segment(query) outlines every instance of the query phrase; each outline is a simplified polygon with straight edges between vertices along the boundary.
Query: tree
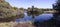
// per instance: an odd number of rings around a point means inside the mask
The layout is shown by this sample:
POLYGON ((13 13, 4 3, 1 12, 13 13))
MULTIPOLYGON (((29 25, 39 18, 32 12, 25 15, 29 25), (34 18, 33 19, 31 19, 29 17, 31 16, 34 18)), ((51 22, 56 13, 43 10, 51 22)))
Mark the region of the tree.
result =
POLYGON ((16 7, 12 7, 13 10, 18 10, 18 8, 16 7))
MULTIPOLYGON (((16 14, 16 10, 12 10, 13 9, 11 5, 7 2, 4 0, 0 0, 0 21, 11 21, 15 19, 16 14)), ((15 9, 15 7, 13 8, 15 9)))
POLYGON ((57 0, 56 4, 53 4, 53 9, 57 11, 58 12, 55 12, 53 16, 56 17, 58 17, 60 14, 60 0, 57 0))

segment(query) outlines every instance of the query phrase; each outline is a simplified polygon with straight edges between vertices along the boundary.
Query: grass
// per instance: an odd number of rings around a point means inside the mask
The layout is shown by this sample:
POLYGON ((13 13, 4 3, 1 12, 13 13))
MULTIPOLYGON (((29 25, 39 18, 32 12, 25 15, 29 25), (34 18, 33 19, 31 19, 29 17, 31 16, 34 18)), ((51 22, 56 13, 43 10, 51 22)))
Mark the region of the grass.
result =
POLYGON ((33 27, 33 26, 31 21, 27 21, 23 22, 6 22, 0 23, 0 27, 11 27, 15 26, 24 27, 33 27))

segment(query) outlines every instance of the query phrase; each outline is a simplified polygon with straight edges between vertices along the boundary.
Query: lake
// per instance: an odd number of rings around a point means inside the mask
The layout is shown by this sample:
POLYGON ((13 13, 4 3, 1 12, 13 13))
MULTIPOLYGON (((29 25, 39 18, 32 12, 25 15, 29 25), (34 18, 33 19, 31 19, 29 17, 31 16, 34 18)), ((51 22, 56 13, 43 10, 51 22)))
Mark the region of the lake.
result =
MULTIPOLYGON (((46 14, 44 13, 38 16, 35 16, 34 21, 37 22, 35 21, 39 21, 43 22, 44 20, 48 20, 52 18, 53 16, 53 14, 46 14)), ((17 18, 16 21, 18 22, 23 21, 32 20, 32 16, 28 16, 27 13, 24 13, 24 18, 17 18)))

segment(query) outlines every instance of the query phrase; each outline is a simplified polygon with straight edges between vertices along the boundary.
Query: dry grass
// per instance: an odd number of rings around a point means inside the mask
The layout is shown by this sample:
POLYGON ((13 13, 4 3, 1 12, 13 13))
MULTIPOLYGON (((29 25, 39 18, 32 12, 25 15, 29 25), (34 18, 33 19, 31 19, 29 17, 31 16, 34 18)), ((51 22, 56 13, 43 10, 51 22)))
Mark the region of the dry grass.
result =
POLYGON ((21 27, 33 27, 32 22, 30 21, 27 21, 23 22, 10 22, 0 23, 0 27, 16 27, 14 26, 21 27))

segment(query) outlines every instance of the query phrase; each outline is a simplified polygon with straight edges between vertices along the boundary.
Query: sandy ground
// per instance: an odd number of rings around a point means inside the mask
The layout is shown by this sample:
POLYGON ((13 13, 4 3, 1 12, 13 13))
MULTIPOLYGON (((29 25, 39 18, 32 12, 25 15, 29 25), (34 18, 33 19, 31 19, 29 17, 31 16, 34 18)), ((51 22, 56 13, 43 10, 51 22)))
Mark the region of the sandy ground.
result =
POLYGON ((5 22, 6 23, 0 23, 0 27, 35 27, 33 26, 31 21, 26 21, 24 22, 7 22, 9 23, 5 22))

